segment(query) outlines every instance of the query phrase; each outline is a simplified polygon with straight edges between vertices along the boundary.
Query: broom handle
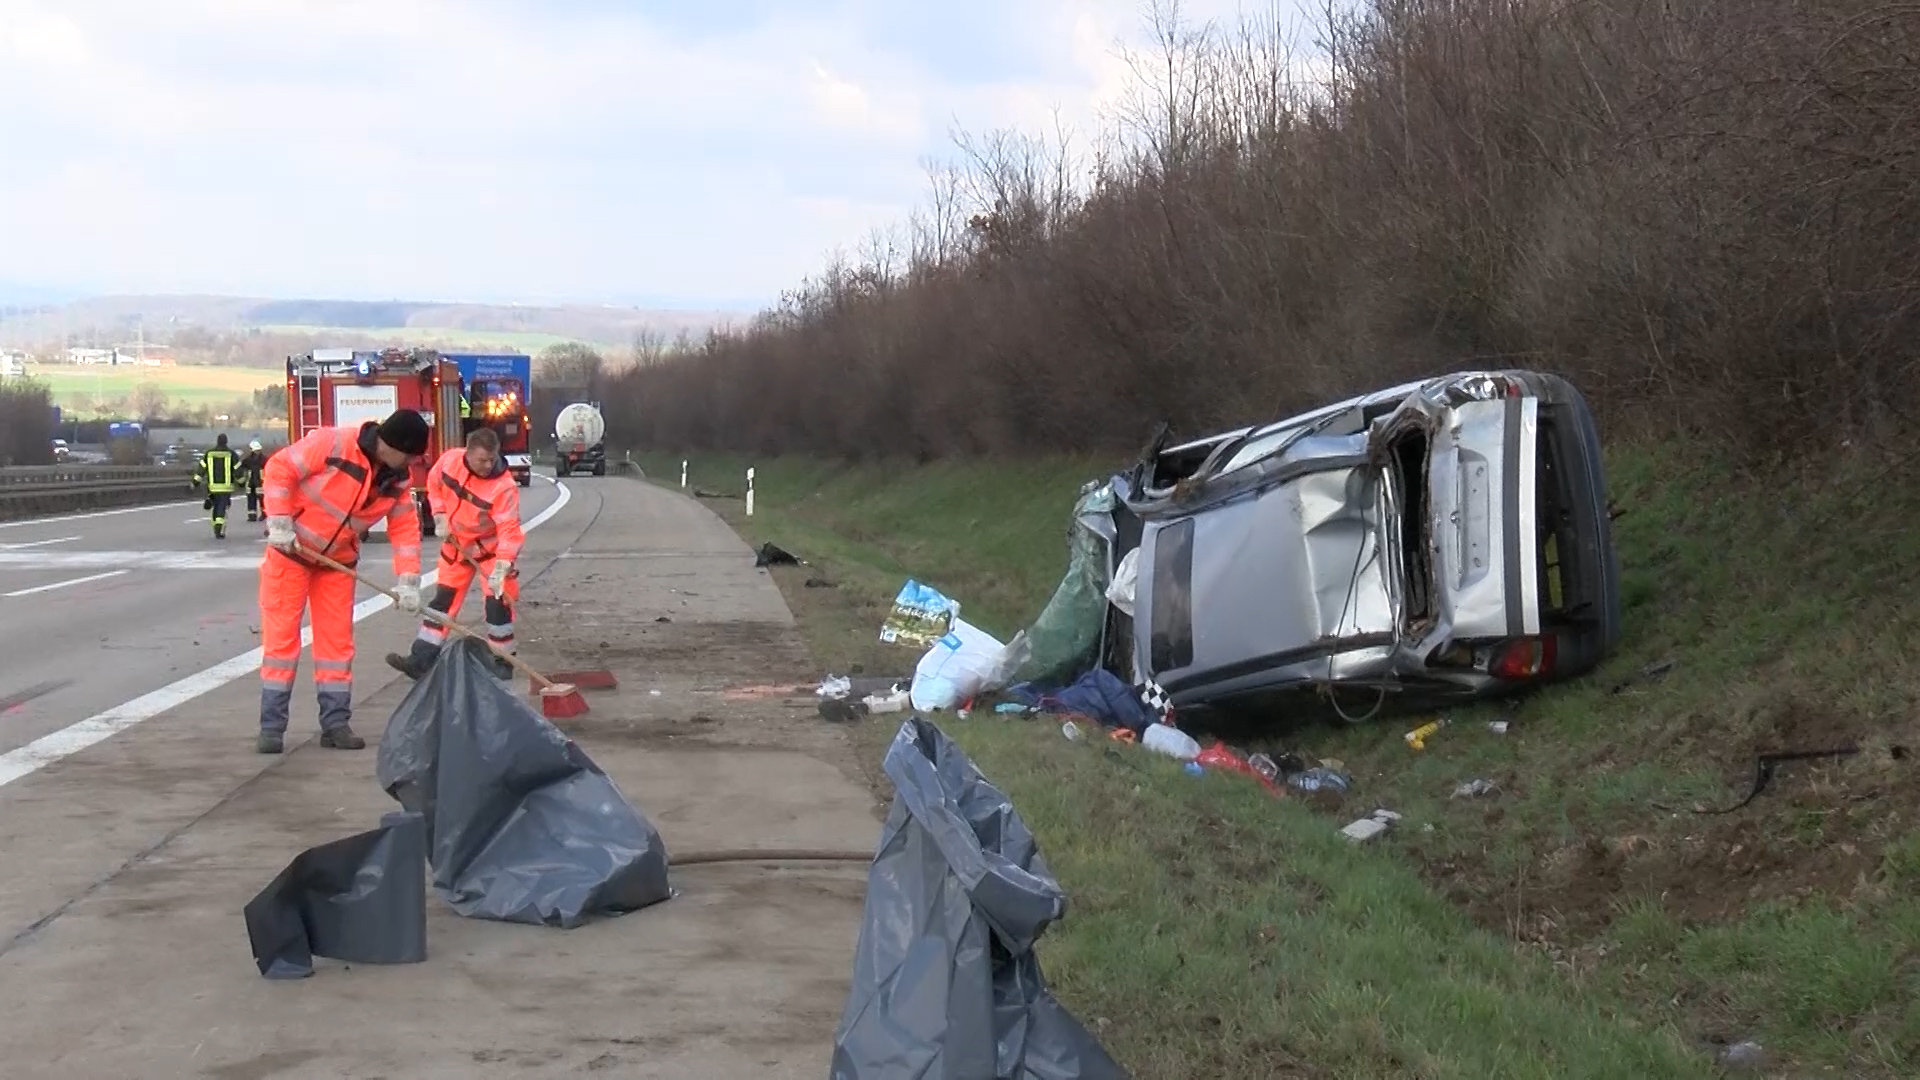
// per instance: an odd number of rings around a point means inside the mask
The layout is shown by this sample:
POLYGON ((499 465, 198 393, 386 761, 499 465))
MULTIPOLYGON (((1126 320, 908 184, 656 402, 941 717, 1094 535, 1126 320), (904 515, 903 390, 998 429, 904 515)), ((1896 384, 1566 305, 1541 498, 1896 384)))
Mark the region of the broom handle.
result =
MULTIPOLYGON (((503 658, 513 667, 545 689, 553 689, 556 684, 528 666, 515 655, 498 651, 485 638, 450 619, 436 609, 422 605, 422 610, 428 618, 447 630, 465 638, 483 642, 494 654, 503 658)), ((369 579, 350 568, 326 556, 299 546, 296 551, 301 555, 329 568, 349 575, 364 585, 392 599, 398 604, 399 600, 397 593, 369 579)))

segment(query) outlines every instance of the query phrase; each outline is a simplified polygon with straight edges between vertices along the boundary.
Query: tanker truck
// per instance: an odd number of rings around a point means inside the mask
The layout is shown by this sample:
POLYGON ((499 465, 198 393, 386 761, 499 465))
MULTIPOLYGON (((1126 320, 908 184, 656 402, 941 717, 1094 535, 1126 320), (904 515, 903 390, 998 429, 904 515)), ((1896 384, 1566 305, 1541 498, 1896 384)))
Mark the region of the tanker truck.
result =
POLYGON ((596 476, 605 476, 606 464, 604 441, 605 425, 597 403, 572 403, 560 409, 555 420, 556 474, 563 478, 578 472, 589 471, 596 476))

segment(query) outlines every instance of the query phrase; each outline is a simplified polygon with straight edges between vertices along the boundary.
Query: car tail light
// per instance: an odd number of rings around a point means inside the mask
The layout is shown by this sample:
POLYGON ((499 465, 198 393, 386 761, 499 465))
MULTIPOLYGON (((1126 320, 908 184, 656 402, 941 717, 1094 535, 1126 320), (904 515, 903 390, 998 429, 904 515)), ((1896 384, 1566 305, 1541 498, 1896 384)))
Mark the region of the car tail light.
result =
POLYGON ((1524 681, 1550 674, 1554 665, 1556 650, 1556 639, 1551 635, 1542 637, 1516 639, 1507 643, 1500 651, 1491 668, 1491 674, 1500 679, 1510 681, 1524 681))

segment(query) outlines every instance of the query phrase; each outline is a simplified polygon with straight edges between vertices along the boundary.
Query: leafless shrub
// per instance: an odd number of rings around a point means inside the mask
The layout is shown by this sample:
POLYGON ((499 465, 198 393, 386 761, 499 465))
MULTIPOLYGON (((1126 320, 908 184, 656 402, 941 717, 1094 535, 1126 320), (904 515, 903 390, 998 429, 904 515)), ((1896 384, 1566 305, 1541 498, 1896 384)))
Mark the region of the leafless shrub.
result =
POLYGON ((1920 4, 1867 0, 1373 0, 1360 14, 1321 19, 1310 48, 1272 18, 1194 27, 1165 4, 1154 11, 1154 49, 1132 57, 1133 90, 1086 155, 1059 132, 960 136, 958 164, 932 166, 931 200, 899 237, 876 238, 852 261, 839 257, 744 329, 715 333, 639 364, 609 389, 624 430, 655 446, 847 455, 937 455, 1131 447, 1161 418, 1187 430, 1271 416, 1391 380, 1468 365, 1529 365, 1572 374, 1616 427, 1679 431, 1769 456, 1810 453, 1844 439, 1910 433, 1920 381, 1920 4))

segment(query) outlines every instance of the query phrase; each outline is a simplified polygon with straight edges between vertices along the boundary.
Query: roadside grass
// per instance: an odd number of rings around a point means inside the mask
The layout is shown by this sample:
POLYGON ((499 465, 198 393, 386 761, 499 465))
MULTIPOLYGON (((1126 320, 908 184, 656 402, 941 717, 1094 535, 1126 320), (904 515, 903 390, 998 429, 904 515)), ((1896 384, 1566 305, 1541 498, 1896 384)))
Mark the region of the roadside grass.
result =
MULTIPOLYGON (((1786 484, 1741 476, 1726 463, 1657 449, 1615 452, 1610 463, 1628 626, 1622 650, 1598 676, 1507 703, 1464 709, 1417 754, 1399 736, 1427 717, 1390 716, 1350 728, 1277 716, 1259 745, 1336 761, 1354 776, 1353 796, 1273 799, 1230 777, 1193 778, 1141 751, 1061 740, 1056 723, 937 717, 1028 818, 1070 896, 1070 917, 1042 943, 1050 981, 1138 1076, 1680 1076, 1709 1074, 1715 1045, 1755 1039, 1784 1075, 1920 1075, 1920 801, 1914 587, 1920 550, 1920 484, 1899 468, 1861 461, 1786 484), (1781 765, 1771 787, 1740 812, 1705 816, 1748 795, 1758 753, 1849 746, 1854 756, 1781 765), (1385 843, 1355 849, 1334 830, 1378 805, 1406 815, 1385 843), (1496 795, 1454 800, 1457 783, 1490 779, 1496 795)), ((737 499, 708 500, 756 543, 772 539, 813 565, 776 574, 824 670, 905 676, 916 657, 877 642, 876 630, 903 578, 914 575, 962 601, 964 616, 1005 639, 1038 613, 1064 569, 1066 518, 1078 485, 1106 471, 1097 460, 849 466, 790 460, 757 461, 757 516, 746 522, 737 499)), ((693 461, 693 487, 739 494, 745 461, 717 456, 693 461)), ((861 754, 875 762, 898 724, 878 718, 853 729, 861 754)), ((656 481, 677 482, 679 459, 652 454, 642 462, 656 481)))

